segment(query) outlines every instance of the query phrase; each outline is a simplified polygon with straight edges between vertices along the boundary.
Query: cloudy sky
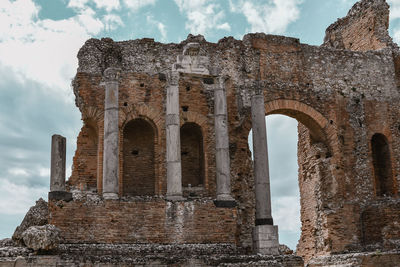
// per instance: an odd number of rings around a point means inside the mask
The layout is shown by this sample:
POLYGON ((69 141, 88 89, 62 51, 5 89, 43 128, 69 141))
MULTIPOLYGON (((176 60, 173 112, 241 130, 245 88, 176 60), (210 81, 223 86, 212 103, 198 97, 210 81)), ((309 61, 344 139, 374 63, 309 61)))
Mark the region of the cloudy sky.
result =
MULTIPOLYGON (((181 42, 190 33, 204 35, 208 41, 215 42, 226 35, 241 39, 247 32, 263 32, 300 38, 302 43, 321 45, 325 29, 339 17, 344 16, 356 0, 143 0, 0 0, 0 238, 10 237, 28 209, 40 196, 46 199, 49 186, 50 143, 52 134, 57 133, 67 137, 67 175, 71 174, 71 163, 76 144, 76 137, 81 127, 80 114, 75 105, 70 83, 76 71, 78 50, 88 38, 112 37, 115 41, 149 37, 161 42, 181 42)), ((270 116, 267 121, 272 187, 273 217, 279 226, 281 242, 295 248, 300 231, 296 147, 297 137, 295 120, 280 116, 270 116)), ((391 21, 390 32, 396 41, 400 41, 400 0, 390 0, 391 10, 391 21)))

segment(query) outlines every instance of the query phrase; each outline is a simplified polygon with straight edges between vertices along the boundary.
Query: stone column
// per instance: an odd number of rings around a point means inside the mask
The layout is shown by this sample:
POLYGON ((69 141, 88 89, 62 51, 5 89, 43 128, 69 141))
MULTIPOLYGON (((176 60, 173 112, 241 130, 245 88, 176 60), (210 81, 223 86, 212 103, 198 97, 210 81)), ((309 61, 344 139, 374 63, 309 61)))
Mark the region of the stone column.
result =
POLYGON ((219 77, 214 89, 214 100, 215 122, 214 128, 215 128, 216 156, 216 167, 217 189, 217 199, 215 203, 218 206, 233 206, 236 204, 231 195, 230 167, 229 146, 228 118, 227 117, 227 106, 225 86, 223 77, 219 77))
POLYGON ((119 189, 118 184, 118 171, 119 159, 118 138, 119 134, 118 119, 118 89, 119 85, 118 81, 120 70, 116 68, 109 68, 104 71, 105 91, 104 123, 104 136, 103 159, 103 197, 106 199, 118 199, 118 193, 119 189))
POLYGON ((52 135, 51 151, 51 155, 50 184, 50 191, 65 191, 65 186, 66 166, 65 168, 66 162, 66 138, 60 135, 52 135))
POLYGON ((66 189, 65 185, 66 173, 66 138, 60 135, 52 135, 51 152, 51 157, 50 180, 50 185, 49 200, 72 200, 72 194, 65 191, 66 189))
POLYGON ((180 133, 179 103, 179 72, 175 71, 171 71, 168 75, 168 80, 166 102, 166 150, 167 172, 167 194, 166 196, 168 200, 182 200, 182 185, 181 162, 180 133))
POLYGON ((252 96, 251 102, 252 124, 253 149, 254 161, 255 190, 256 202, 256 210, 255 223, 256 225, 253 232, 253 242, 254 248, 257 253, 268 254, 278 254, 279 243, 278 238, 278 230, 277 226, 274 226, 271 211, 271 204, 270 185, 268 159, 267 142, 265 116, 264 97, 262 93, 259 93, 252 96))

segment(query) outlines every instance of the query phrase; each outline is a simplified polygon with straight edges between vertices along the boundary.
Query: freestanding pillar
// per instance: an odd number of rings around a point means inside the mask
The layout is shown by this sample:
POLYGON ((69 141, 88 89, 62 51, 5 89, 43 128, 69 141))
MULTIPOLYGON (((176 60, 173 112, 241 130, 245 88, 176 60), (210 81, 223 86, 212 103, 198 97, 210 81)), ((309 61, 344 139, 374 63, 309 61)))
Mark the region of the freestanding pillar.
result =
POLYGON ((66 170, 66 138, 60 135, 52 135, 51 152, 51 157, 50 180, 50 191, 48 196, 50 200, 67 200, 67 201, 72 199, 72 194, 65 191, 66 190, 65 186, 66 170))
POLYGON ((229 146, 228 120, 227 115, 227 106, 225 86, 223 77, 219 77, 218 81, 214 89, 214 93, 215 129, 216 153, 216 167, 217 189, 217 195, 216 206, 231 206, 236 204, 231 195, 230 167, 229 146))
POLYGON ((66 169, 65 164, 66 166, 66 138, 60 135, 52 135, 51 152, 51 164, 50 175, 51 173, 50 182, 50 191, 65 191, 65 176, 66 169))
POLYGON ((115 68, 109 68, 104 71, 105 89, 104 127, 104 141, 103 164, 103 197, 106 199, 118 199, 118 147, 118 88, 119 86, 118 81, 120 69, 115 68))
POLYGON ((253 95, 251 101, 252 124, 254 163, 255 189, 256 205, 255 227, 253 231, 253 245, 256 252, 263 254, 279 254, 278 227, 273 225, 273 221, 271 211, 271 206, 270 185, 268 159, 267 142, 265 116, 264 98, 262 93, 253 95))
POLYGON ((179 103, 179 72, 175 71, 171 71, 168 76, 168 80, 166 102, 166 150, 167 172, 167 200, 182 200, 182 185, 181 162, 180 133, 179 103))

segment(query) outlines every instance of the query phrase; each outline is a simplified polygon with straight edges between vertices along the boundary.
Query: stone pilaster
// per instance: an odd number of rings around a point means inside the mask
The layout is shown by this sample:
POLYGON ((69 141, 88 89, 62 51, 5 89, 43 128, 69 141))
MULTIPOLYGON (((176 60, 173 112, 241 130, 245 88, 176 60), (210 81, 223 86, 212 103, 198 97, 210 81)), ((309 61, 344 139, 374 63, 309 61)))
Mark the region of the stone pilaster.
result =
POLYGON ((251 101, 252 125, 253 146, 254 164, 255 187, 256 205, 255 227, 253 233, 254 248, 257 253, 268 254, 278 254, 278 250, 279 246, 277 226, 273 226, 273 220, 271 212, 271 203, 270 184, 268 160, 267 141, 265 117, 264 97, 262 93, 257 93, 252 96, 251 101))
POLYGON ((109 68, 104 71, 105 95, 104 122, 104 141, 103 164, 103 197, 106 199, 118 199, 118 167, 119 163, 118 152, 118 131, 119 133, 118 124, 118 89, 119 85, 118 78, 119 80, 120 69, 114 68, 109 68))
POLYGON ((231 202, 229 206, 235 205, 236 204, 231 195, 230 163, 229 148, 229 135, 228 128, 227 105, 225 86, 223 77, 218 77, 214 90, 214 99, 215 123, 214 127, 215 131, 216 151, 216 167, 217 189, 217 195, 216 206, 225 206, 231 202))
POLYGON ((179 105, 179 72, 175 71, 171 71, 167 76, 168 78, 166 102, 166 150, 167 172, 167 194, 166 196, 168 200, 179 200, 183 199, 182 194, 181 152, 180 143, 180 128, 179 105))

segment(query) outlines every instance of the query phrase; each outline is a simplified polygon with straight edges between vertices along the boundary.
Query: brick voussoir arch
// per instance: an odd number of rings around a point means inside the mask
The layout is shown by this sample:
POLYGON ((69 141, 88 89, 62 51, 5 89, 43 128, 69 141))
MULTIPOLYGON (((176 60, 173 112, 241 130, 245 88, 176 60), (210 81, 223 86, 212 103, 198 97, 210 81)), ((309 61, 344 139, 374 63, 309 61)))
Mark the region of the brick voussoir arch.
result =
POLYGON ((104 112, 101 110, 97 108, 92 106, 88 106, 88 107, 83 108, 82 113, 82 117, 81 117, 84 122, 89 121, 91 121, 95 123, 98 128, 100 128, 100 125, 102 125, 104 120, 104 112))
POLYGON ((314 133, 316 138, 321 139, 318 141, 326 141, 332 153, 339 153, 338 143, 336 134, 335 125, 332 121, 332 123, 320 113, 316 110, 310 106, 299 101, 295 100, 277 99, 265 103, 265 109, 266 115, 273 114, 283 114, 294 118, 309 128, 310 132, 314 133))
POLYGON ((162 123, 164 122, 160 119, 164 117, 162 113, 158 111, 155 110, 147 105, 141 104, 142 105, 137 105, 133 107, 128 108, 122 112, 122 116, 120 116, 119 127, 121 130, 125 127, 127 123, 134 119, 141 118, 149 121, 150 123, 155 125, 157 133, 158 136, 160 132, 160 129, 162 129, 162 123))
POLYGON ((328 122, 328 120, 320 113, 311 107, 306 104, 303 103, 295 100, 290 100, 278 99, 276 100, 270 101, 265 104, 266 112, 266 114, 272 114, 276 112, 278 110, 284 110, 286 109, 291 110, 298 111, 307 115, 317 122, 318 125, 323 129, 327 126, 328 122))
POLYGON ((206 126, 207 122, 207 117, 201 114, 194 112, 188 111, 182 116, 180 116, 180 126, 181 126, 185 123, 189 122, 193 122, 200 126, 201 129, 204 135, 204 130, 206 126))

